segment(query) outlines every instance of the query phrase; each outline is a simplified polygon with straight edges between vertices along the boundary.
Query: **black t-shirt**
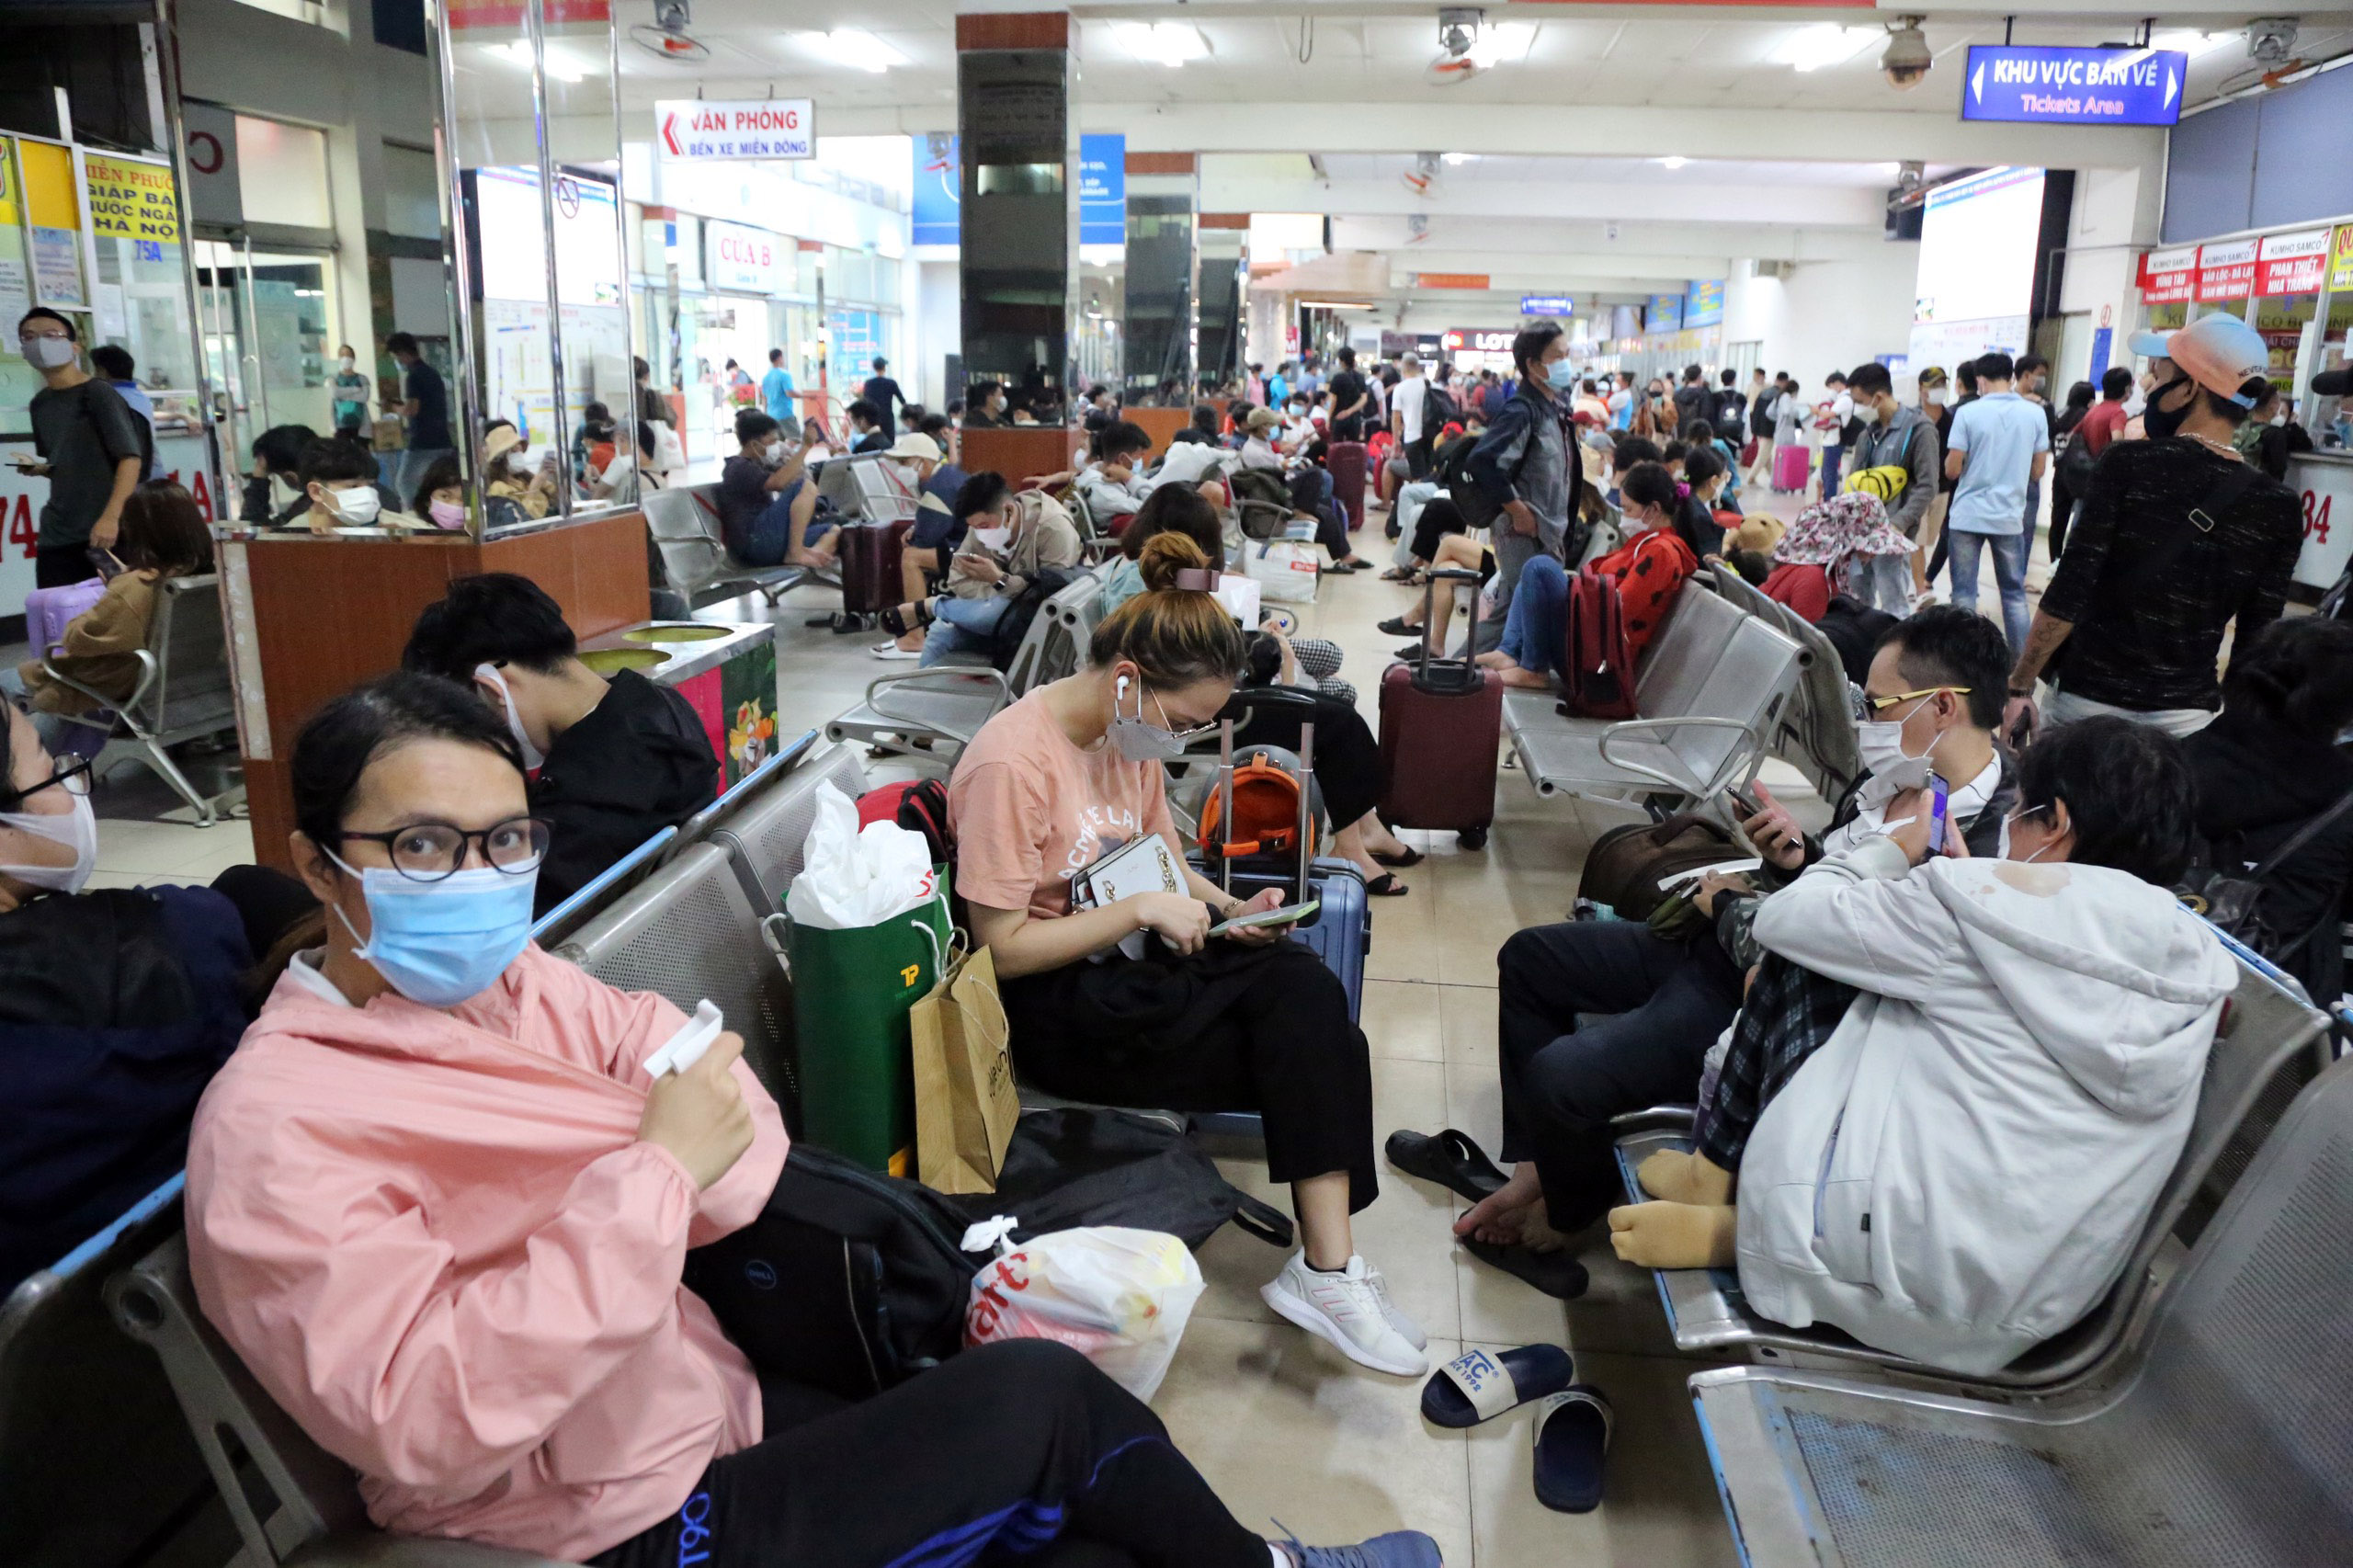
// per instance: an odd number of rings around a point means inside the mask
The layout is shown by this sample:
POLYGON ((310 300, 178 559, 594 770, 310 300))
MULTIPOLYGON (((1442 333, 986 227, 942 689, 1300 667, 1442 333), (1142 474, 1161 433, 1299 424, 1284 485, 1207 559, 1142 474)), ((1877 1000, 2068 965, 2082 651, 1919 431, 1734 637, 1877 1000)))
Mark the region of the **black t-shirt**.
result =
POLYGON ((50 495, 40 516, 38 544, 45 550, 85 543, 113 492, 116 469, 124 458, 140 458, 143 478, 152 451, 152 433, 113 386, 96 377, 71 388, 44 388, 33 395, 29 407, 37 454, 51 467, 50 495))
POLYGON ((1365 423, 1371 412, 1371 403, 1366 396, 1368 388, 1360 373, 1344 369, 1331 377, 1328 387, 1332 399, 1333 439, 1361 441, 1364 436, 1365 423), (1366 401, 1353 415, 1342 413, 1361 399, 1366 401))
POLYGON ((544 914, 665 826, 676 826, 715 801, 720 769, 709 738, 685 697, 630 669, 612 676, 606 695, 589 713, 556 737, 529 795, 533 813, 551 824, 551 845, 535 889, 535 913, 544 914))
POLYGON ((756 459, 739 454, 725 460, 717 487, 717 502, 721 518, 722 536, 730 550, 740 555, 763 513, 778 496, 766 487, 771 471, 756 459))
POLYGON ((2102 455, 2040 606, 2046 613, 2075 627, 2053 663, 2058 685, 2068 694, 2138 710, 2216 708, 2221 698, 2215 665, 2224 628, 2235 619, 2234 644, 2243 649, 2280 614, 2303 536, 2299 499, 2289 488, 2186 437, 2112 444, 2102 455), (2190 521, 2193 507, 2211 517, 2211 529, 2190 521), (2225 483, 2241 486, 2232 500, 2225 483))
POLYGON ((1760 440, 1772 437, 1776 426, 1772 410, 1779 392, 1779 386, 1768 383, 1760 389, 1750 403, 1749 432, 1760 440))
POLYGON ((442 449, 453 447, 448 418, 446 384, 438 370, 420 358, 408 366, 404 374, 404 397, 418 405, 410 422, 408 438, 410 448, 421 449, 442 449))

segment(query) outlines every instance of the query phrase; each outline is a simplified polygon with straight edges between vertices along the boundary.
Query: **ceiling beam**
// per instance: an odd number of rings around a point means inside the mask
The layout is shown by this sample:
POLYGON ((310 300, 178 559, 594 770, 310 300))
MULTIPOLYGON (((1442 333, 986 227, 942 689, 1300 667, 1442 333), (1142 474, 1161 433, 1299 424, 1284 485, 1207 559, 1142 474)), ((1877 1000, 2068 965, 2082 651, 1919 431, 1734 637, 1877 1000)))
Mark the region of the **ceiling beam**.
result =
POLYGON ((1877 233, 1884 222, 1884 191, 1858 187, 1733 183, 1727 178, 1699 179, 1697 166, 1682 176, 1660 169, 1655 179, 1632 181, 1445 180, 1433 195, 1416 194, 1398 180, 1231 179, 1205 174, 1202 200, 1224 210, 1364 215, 1427 214, 1432 218, 1527 218, 1529 214, 1574 215, 1580 218, 1863 227, 1877 233))

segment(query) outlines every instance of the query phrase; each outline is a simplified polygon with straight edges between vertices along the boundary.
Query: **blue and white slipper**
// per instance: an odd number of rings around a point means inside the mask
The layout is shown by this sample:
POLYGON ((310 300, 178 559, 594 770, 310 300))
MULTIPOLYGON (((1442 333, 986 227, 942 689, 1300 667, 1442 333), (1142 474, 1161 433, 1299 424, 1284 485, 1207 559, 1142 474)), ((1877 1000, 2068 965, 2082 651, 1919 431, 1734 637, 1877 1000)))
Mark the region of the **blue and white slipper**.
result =
POLYGON ((1534 1420, 1534 1492, 1539 1501, 1552 1510, 1573 1514, 1591 1512, 1602 1502, 1605 1460, 1615 1417, 1608 1399, 1592 1385, 1576 1384, 1544 1400, 1534 1420))
POLYGON ((1553 1395, 1569 1387, 1574 1375, 1572 1358, 1565 1348, 1542 1343, 1494 1354, 1474 1348, 1444 1365, 1427 1380, 1420 1402, 1425 1417, 1439 1426, 1457 1429, 1472 1427, 1520 1405, 1553 1395))

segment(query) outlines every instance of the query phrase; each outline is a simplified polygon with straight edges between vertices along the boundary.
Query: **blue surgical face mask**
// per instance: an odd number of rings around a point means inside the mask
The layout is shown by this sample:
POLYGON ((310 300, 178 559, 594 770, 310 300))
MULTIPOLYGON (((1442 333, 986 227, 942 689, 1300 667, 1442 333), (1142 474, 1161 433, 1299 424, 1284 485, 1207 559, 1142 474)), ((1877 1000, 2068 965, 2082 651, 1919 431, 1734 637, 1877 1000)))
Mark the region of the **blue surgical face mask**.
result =
POLYGON ((1574 369, 1567 359, 1552 361, 1547 367, 1546 375, 1548 384, 1555 390, 1569 391, 1574 387, 1577 380, 1574 369))
MULTIPOLYGON (((355 955, 369 963, 402 995, 423 1006, 445 1009, 463 1002, 488 989, 523 950, 529 939, 537 870, 511 873, 488 867, 462 869, 433 882, 417 881, 391 868, 356 869, 330 854, 337 866, 359 877, 371 925, 370 936, 355 949, 355 955)), ((335 911, 357 942, 359 936, 338 906, 335 911)))

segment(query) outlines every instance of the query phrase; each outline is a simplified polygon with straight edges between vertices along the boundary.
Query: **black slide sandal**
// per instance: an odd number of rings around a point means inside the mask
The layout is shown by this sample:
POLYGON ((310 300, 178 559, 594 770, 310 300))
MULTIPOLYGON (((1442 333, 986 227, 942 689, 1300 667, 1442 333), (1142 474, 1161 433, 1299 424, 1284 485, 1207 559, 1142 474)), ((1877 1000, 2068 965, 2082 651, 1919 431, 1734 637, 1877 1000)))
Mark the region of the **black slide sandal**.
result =
POLYGON ((1402 854, 1378 851, 1371 851, 1372 858, 1376 862, 1383 866, 1402 869, 1410 868, 1422 862, 1427 857, 1423 852, 1408 847, 1402 854))
POLYGON ((1462 1236, 1460 1244, 1474 1257, 1513 1275, 1547 1295, 1564 1301, 1582 1297, 1589 1285, 1589 1274, 1584 1266, 1564 1250, 1539 1254, 1520 1244, 1504 1245, 1462 1236))
POLYGON ((1371 897, 1389 897, 1403 896, 1410 892, 1410 887, 1399 881, 1392 872, 1384 872, 1366 882, 1366 892, 1371 897))
POLYGON ((1385 1142, 1385 1154, 1392 1166, 1410 1176, 1436 1183, 1474 1203, 1503 1188, 1508 1178, 1466 1133, 1449 1127, 1428 1136, 1408 1130, 1394 1131, 1385 1142))

